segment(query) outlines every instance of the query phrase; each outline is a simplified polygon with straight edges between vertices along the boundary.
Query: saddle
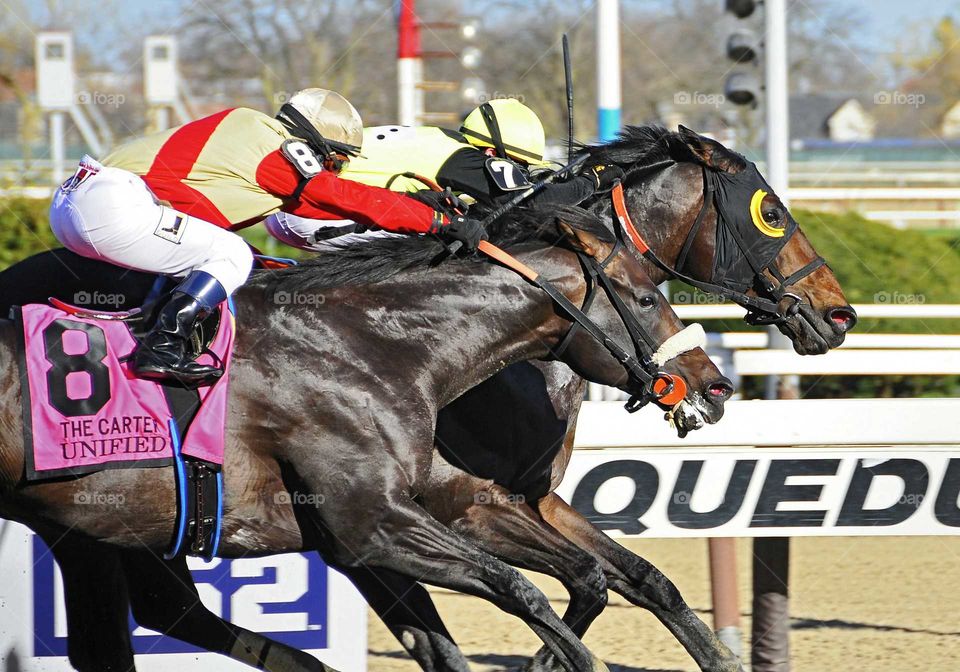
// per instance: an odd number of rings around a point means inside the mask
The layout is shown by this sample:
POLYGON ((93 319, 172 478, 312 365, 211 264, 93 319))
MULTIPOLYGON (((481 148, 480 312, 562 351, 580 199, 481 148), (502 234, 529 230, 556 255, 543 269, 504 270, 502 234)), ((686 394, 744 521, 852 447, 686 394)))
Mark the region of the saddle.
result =
POLYGON ((227 302, 198 324, 190 342, 195 358, 206 358, 225 367, 224 377, 214 385, 196 390, 135 378, 127 364, 142 334, 149 328, 159 292, 154 292, 144 306, 130 311, 109 312, 86 309, 52 298, 49 305, 34 304, 13 309, 13 316, 19 327, 19 361, 21 373, 27 481, 83 475, 110 468, 174 467, 177 496, 177 521, 167 557, 171 558, 183 552, 212 558, 219 543, 223 483, 222 472, 229 363, 234 337, 233 307, 227 302))

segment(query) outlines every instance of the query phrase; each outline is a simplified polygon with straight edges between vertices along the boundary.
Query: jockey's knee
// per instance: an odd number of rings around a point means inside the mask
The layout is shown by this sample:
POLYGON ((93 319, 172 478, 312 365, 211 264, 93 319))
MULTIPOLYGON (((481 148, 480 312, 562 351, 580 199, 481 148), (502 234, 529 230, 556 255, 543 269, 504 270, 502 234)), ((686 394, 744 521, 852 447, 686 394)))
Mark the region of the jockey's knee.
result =
POLYGON ((308 237, 297 232, 289 224, 289 217, 288 213, 278 212, 267 217, 264 221, 264 226, 269 235, 278 241, 286 245, 296 248, 304 249, 309 245, 309 241, 308 237))
POLYGON ((247 280, 253 265, 253 253, 248 244, 238 235, 225 231, 224 235, 218 240, 216 248, 216 256, 196 266, 194 270, 206 272, 220 282, 227 295, 231 295, 247 280))

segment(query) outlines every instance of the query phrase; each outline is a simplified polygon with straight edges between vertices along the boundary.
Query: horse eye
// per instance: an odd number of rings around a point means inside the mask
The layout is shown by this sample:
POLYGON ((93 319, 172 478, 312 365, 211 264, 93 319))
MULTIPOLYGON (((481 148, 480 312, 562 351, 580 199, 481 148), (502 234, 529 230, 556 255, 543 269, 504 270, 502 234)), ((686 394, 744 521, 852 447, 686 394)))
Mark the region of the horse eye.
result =
POLYGON ((648 295, 640 298, 639 305, 643 308, 648 309, 653 307, 658 303, 654 297, 648 295))
POLYGON ((783 215, 782 211, 778 208, 773 208, 775 209, 768 210, 763 213, 763 217, 765 221, 769 224, 778 224, 782 219, 783 215))

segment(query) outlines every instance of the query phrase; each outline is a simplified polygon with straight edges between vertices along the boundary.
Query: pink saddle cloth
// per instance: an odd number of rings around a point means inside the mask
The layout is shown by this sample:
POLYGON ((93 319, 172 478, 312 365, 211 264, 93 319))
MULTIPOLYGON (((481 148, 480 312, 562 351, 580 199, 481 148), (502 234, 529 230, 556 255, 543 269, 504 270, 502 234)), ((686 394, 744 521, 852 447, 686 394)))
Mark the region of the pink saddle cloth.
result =
MULTIPOLYGON (((218 331, 208 350, 223 363, 226 372, 214 385, 197 390, 199 407, 192 418, 177 418, 162 384, 134 377, 127 361, 137 344, 126 323, 77 315, 46 305, 27 305, 14 312, 21 327, 19 353, 27 479, 32 480, 69 475, 79 475, 110 468, 157 467, 171 464, 176 453, 194 457, 222 466, 230 364, 235 328, 233 313, 224 302, 218 331)), ((215 357, 204 353, 200 361, 213 362, 215 357)))

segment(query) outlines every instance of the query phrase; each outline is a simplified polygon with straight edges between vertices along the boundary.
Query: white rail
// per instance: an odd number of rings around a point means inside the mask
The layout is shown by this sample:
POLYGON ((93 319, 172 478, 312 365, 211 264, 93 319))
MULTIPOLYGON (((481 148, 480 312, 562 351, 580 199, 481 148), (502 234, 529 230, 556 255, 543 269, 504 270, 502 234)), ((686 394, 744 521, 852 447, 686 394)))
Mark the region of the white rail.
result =
POLYGON ((681 440, 669 425, 658 418, 663 413, 652 406, 632 415, 626 414, 620 402, 585 402, 580 411, 575 442, 577 449, 627 448, 634 447, 773 447, 792 446, 821 447, 835 445, 862 446, 887 446, 895 444, 925 445, 953 445, 953 451, 960 442, 960 399, 831 399, 827 400, 744 400, 727 402, 723 418, 718 424, 706 426, 681 440))
POLYGON ((794 187, 788 191, 791 202, 806 201, 923 201, 934 200, 960 200, 960 188, 938 187, 911 187, 901 188, 879 187, 794 187))
MULTIPOLYGON (((901 304, 896 302, 888 304, 857 304, 853 306, 861 318, 949 319, 960 319, 960 304, 901 304)), ((734 304, 725 303, 709 305, 673 305, 674 309, 682 320, 687 321, 718 319, 741 319, 746 312, 743 308, 734 304)))
MULTIPOLYGON (((862 349, 892 349, 941 350, 960 349, 960 335, 918 334, 863 334, 855 332, 847 335, 839 350, 862 349)), ((708 347, 735 350, 761 349, 768 347, 769 337, 765 332, 724 332, 724 333, 708 333, 708 347)))
POLYGON ((960 350, 858 350, 852 349, 833 351, 823 355, 800 357, 791 350, 758 349, 754 350, 740 350, 733 353, 733 367, 739 376, 778 375, 960 375, 960 350))

